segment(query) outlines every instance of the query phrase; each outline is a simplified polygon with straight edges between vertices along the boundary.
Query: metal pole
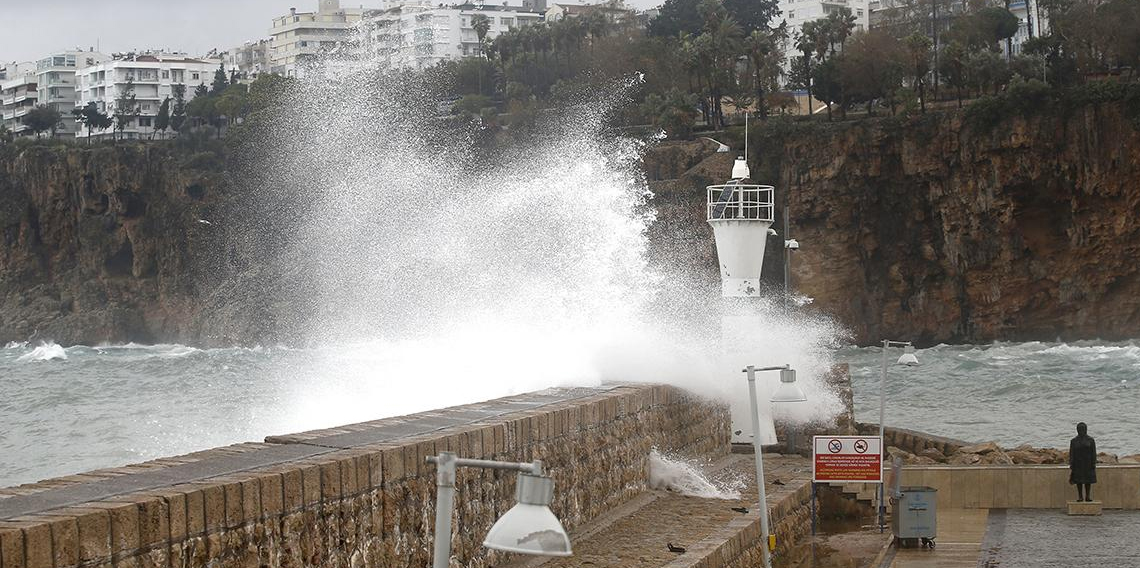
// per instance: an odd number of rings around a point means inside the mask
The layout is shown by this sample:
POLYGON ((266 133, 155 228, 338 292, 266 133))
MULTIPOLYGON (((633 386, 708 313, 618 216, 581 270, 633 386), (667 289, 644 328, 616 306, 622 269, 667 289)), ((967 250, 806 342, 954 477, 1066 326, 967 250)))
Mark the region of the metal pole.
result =
POLYGON ((811 519, 812 535, 815 536, 817 531, 816 510, 817 487, 815 482, 813 481, 811 485, 811 519))
POLYGON ((449 568, 451 548, 451 515, 454 505, 456 471, 458 467, 470 467, 519 471, 539 476, 544 474, 543 464, 539 459, 529 463, 502 462, 489 460, 458 458, 455 453, 445 451, 436 456, 428 456, 425 462, 437 464, 437 495, 433 559, 433 568, 449 568))
POLYGON ((433 564, 433 568, 448 568, 449 564, 451 548, 451 515, 454 504, 456 465, 456 454, 449 452, 441 452, 436 458, 437 470, 437 494, 433 564))
POLYGON ((745 369, 749 386, 755 464, 757 484, 759 496, 759 504, 762 536, 763 564, 765 568, 771 568, 769 544, 768 512, 766 501, 766 484, 763 471, 763 463, 760 436, 760 424, 755 379, 755 367, 750 365, 745 369))
MULTIPOLYGON (((886 452, 884 432, 885 414, 885 385, 887 370, 887 350, 891 341, 883 339, 881 376, 880 381, 880 405, 879 428, 881 462, 885 460, 886 452)), ((885 505, 883 501, 884 494, 882 480, 880 480, 878 495, 878 516, 880 533, 884 532, 885 505)))
POLYGON ((783 229, 784 253, 784 303, 783 307, 785 316, 787 315, 788 305, 789 283, 789 276, 790 256, 791 250, 788 246, 788 242, 791 238, 789 227, 789 222, 788 199, 785 194, 784 213, 784 225, 783 229))

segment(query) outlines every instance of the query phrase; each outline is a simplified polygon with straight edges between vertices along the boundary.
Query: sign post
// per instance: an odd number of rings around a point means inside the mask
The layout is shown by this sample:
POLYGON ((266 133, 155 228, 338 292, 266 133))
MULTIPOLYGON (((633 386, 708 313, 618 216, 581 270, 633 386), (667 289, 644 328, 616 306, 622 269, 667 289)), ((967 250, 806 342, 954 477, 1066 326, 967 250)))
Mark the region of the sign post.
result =
POLYGON ((830 483, 834 482, 849 483, 882 483, 882 440, 876 436, 813 436, 813 483, 830 483))

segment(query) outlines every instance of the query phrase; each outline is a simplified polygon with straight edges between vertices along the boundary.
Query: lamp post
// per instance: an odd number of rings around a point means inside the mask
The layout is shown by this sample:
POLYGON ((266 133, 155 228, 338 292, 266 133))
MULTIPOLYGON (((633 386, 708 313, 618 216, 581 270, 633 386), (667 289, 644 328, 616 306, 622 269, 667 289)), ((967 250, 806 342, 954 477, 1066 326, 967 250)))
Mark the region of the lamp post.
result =
POLYGON ((771 402, 801 402, 806 401, 806 397, 801 389, 795 383, 795 371, 788 365, 756 368, 750 365, 743 370, 747 375, 751 408, 754 453, 762 535, 763 566, 767 568, 771 567, 768 515, 766 500, 766 485, 763 470, 762 450, 760 436, 759 410, 755 382, 755 373, 759 371, 769 371, 780 370, 781 384, 771 398, 771 402))
POLYGON ((549 509, 553 494, 553 481, 544 474, 542 463, 538 460, 528 463, 519 463, 459 458, 453 452, 442 452, 438 456, 427 456, 426 461, 437 465, 437 496, 433 559, 433 568, 448 568, 451 554, 451 516, 454 506, 456 471, 458 467, 474 467, 488 469, 512 470, 520 472, 516 492, 517 504, 500 518, 490 529, 483 543, 487 548, 525 554, 552 556, 571 556, 571 548, 568 535, 559 521, 549 509))
MULTIPOLYGON (((883 339, 882 344, 882 362, 880 382, 880 405, 879 428, 880 448, 884 462, 886 457, 886 447, 884 435, 885 413, 885 387, 887 372, 887 349, 893 346, 900 346, 904 348, 904 352, 898 359, 896 364, 910 366, 919 365, 915 352, 915 348, 910 342, 896 341, 883 339)), ((884 529, 885 515, 884 490, 883 484, 880 482, 878 494, 878 511, 880 531, 882 533, 884 529)))

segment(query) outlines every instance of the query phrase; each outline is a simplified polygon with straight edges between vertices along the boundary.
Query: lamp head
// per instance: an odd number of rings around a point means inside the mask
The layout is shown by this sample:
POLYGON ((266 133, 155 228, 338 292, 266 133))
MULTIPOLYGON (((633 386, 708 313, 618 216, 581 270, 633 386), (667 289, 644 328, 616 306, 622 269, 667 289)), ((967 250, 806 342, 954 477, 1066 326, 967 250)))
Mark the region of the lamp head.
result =
POLYGON ((771 402, 777 403, 796 402, 803 402, 807 400, 805 393, 796 384, 796 374, 795 370, 789 367, 780 370, 780 377, 781 383, 771 398, 771 402))
POLYGON ((904 352, 896 362, 900 365, 915 366, 920 364, 915 354, 915 346, 908 344, 904 346, 904 352))
POLYGON ((570 539, 559 521, 549 509, 553 494, 553 481, 548 477, 521 473, 518 478, 516 493, 518 503, 503 515, 492 527, 485 538, 483 545, 492 549, 524 554, 550 556, 571 556, 570 539))

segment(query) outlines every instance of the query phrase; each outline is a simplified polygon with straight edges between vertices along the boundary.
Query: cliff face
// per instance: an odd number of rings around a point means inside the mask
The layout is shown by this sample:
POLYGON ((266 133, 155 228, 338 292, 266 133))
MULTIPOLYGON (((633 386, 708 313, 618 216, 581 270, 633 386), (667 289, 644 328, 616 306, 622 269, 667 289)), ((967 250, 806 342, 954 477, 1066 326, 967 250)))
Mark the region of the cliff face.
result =
MULTIPOLYGON (((791 259, 792 287, 813 299, 816 308, 832 314, 851 328, 859 344, 874 343, 883 338, 914 340, 923 343, 1096 338, 1113 339, 1140 337, 1140 134, 1118 105, 1089 106, 1064 117, 1011 118, 991 129, 978 129, 964 122, 960 114, 932 115, 906 124, 887 120, 840 124, 784 135, 781 145, 760 144, 755 177, 774 184, 790 211, 791 233, 803 246, 791 259)), ((669 185, 686 186, 683 180, 657 183, 664 213, 680 209, 679 200, 690 198, 698 209, 702 198, 691 190, 686 198, 669 185)), ((779 278, 780 264, 767 263, 766 276, 779 278)), ((781 249, 770 245, 769 252, 778 256, 781 249)))
MULTIPOLYGON (((814 298, 814 308, 837 316, 863 345, 887 337, 924 343, 1038 339, 1129 338, 1140 334, 1140 134, 1117 105, 1102 105, 1061 117, 1012 118, 992 129, 976 130, 955 114, 931 115, 908 123, 886 120, 834 124, 775 136, 761 128, 754 131, 753 177, 777 185, 780 220, 786 200, 793 235, 803 246, 790 260, 793 290, 814 298)), ((289 341, 314 307, 299 304, 312 295, 304 264, 290 258, 284 237, 302 225, 304 194, 256 198, 257 191, 241 190, 219 164, 191 159, 167 145, 8 149, 0 164, 0 340, 52 339, 65 344, 133 341, 223 344, 289 341), (241 235, 242 225, 258 224, 257 238, 241 235)), ((701 311, 692 294, 717 294, 715 245, 704 217, 704 186, 727 177, 734 153, 715 153, 716 144, 702 141, 661 145, 645 157, 659 219, 649 232, 653 258, 690 267, 694 282, 679 282, 663 301, 701 311)), ((782 222, 776 222, 781 235, 769 242, 765 273, 777 293, 782 283, 782 222)))
POLYGON ((0 161, 0 224, 4 245, 0 250, 0 340, 52 339, 64 343, 96 343, 114 341, 178 341, 195 335, 189 327, 199 294, 193 265, 199 260, 201 233, 208 227, 197 219, 208 218, 217 185, 216 176, 180 167, 168 152, 152 147, 127 146, 80 149, 31 147, 0 161))

